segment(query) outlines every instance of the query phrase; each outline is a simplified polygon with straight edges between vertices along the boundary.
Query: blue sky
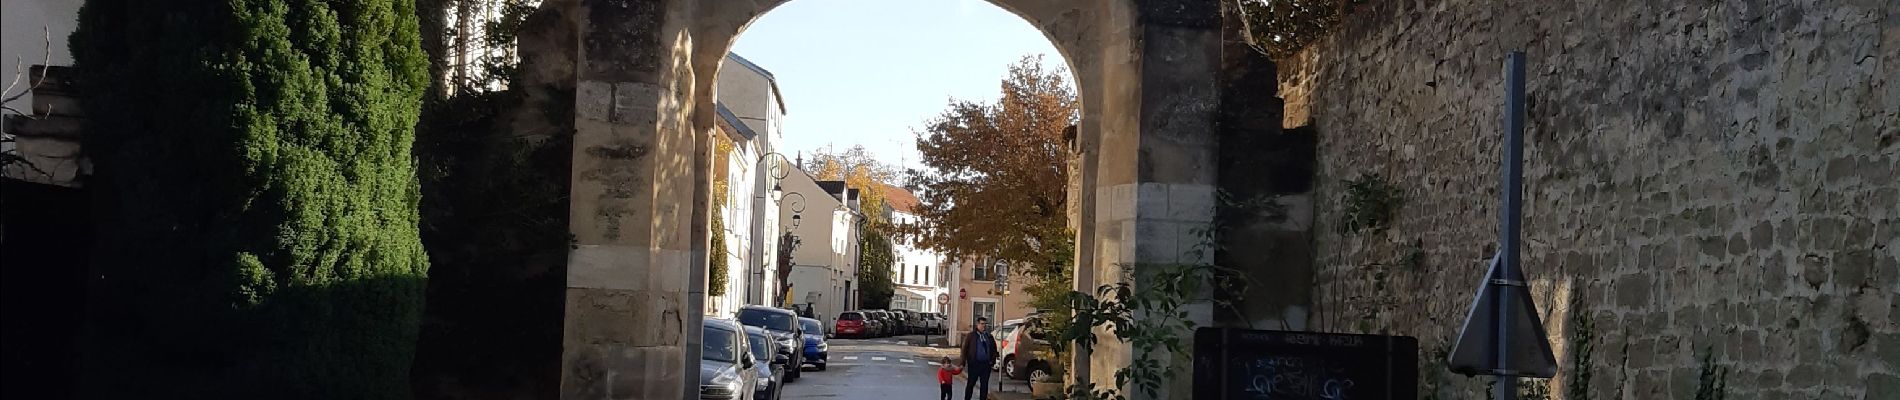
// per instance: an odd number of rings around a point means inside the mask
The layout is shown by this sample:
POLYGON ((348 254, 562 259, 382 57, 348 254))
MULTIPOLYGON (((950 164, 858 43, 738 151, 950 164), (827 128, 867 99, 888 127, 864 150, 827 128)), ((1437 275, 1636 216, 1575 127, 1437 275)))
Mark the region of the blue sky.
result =
POLYGON ((771 11, 752 24, 737 40, 733 51, 774 73, 786 102, 785 143, 779 147, 788 156, 830 144, 840 149, 862 144, 884 161, 918 169, 913 133, 946 108, 951 98, 990 101, 997 97, 999 84, 1009 64, 1028 54, 1044 54, 1046 66, 1067 68, 1046 37, 1023 19, 984 0, 794 0, 771 11))

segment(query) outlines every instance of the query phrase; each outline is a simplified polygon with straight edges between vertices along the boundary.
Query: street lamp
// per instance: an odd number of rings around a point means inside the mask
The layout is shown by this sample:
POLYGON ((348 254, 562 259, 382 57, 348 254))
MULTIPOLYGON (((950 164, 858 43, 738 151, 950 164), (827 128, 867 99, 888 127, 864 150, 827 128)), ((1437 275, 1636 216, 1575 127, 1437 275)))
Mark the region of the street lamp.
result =
MULTIPOLYGON (((775 188, 775 192, 780 192, 779 197, 780 203, 791 209, 793 214, 789 225, 782 233, 777 243, 779 255, 777 260, 781 266, 789 267, 792 259, 791 253, 803 242, 793 231, 800 226, 802 219, 801 215, 804 208, 804 196, 797 192, 783 192, 780 188, 775 188), (790 204, 785 204, 788 199, 790 204)), ((774 301, 785 298, 785 294, 781 293, 773 297, 774 301)), ((780 287, 784 287, 785 283, 780 281, 780 287)))
POLYGON ((760 174, 755 185, 754 210, 750 234, 752 250, 748 268, 753 270, 754 278, 750 284, 746 294, 748 304, 765 304, 766 287, 763 283, 764 268, 771 263, 766 261, 766 237, 769 232, 765 229, 766 219, 767 201, 777 201, 783 191, 778 182, 789 175, 788 161, 781 153, 768 152, 760 155, 755 163, 760 174), (767 165, 773 156, 777 156, 778 161, 767 165))
POLYGON ((790 230, 795 229, 799 226, 802 219, 802 212, 805 207, 803 203, 804 197, 801 193, 795 192, 789 192, 779 195, 781 199, 780 204, 786 204, 785 200, 790 200, 789 207, 793 213, 791 220, 790 230))
MULTIPOLYGON (((800 225, 804 208, 804 196, 797 192, 786 192, 780 182, 789 175, 790 169, 788 160, 780 153, 769 152, 761 155, 757 163, 761 171, 770 177, 770 193, 764 190, 767 185, 762 178, 755 200, 759 210, 764 211, 766 201, 787 205, 793 212, 789 226, 781 235, 789 235, 791 230, 796 228, 800 225), (779 162, 765 164, 777 155, 779 162), (790 204, 784 204, 789 198, 790 204)), ((768 233, 765 229, 764 212, 755 213, 752 239, 755 269, 753 282, 759 285, 757 291, 748 291, 748 298, 756 292, 760 297, 754 304, 778 304, 785 294, 770 295, 771 288, 764 284, 767 271, 776 264, 785 264, 789 254, 780 254, 776 260, 767 260, 765 248, 769 240, 779 247, 779 251, 789 253, 789 248, 781 243, 775 243, 785 239, 771 240, 767 238, 768 233)), ((791 247, 796 247, 797 237, 791 237, 793 242, 791 247)), ((783 282, 779 282, 779 286, 783 288, 783 282)))

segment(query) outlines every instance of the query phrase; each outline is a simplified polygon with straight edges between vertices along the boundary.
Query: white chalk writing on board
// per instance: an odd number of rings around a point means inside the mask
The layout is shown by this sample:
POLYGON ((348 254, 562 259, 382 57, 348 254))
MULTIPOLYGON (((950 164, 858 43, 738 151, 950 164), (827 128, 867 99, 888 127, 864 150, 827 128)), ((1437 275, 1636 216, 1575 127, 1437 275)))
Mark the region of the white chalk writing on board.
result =
POLYGON ((1268 400, 1276 399, 1299 400, 1346 400, 1354 381, 1346 375, 1344 366, 1332 364, 1323 359, 1294 356, 1275 356, 1255 358, 1237 358, 1235 363, 1247 378, 1242 389, 1251 399, 1268 400))

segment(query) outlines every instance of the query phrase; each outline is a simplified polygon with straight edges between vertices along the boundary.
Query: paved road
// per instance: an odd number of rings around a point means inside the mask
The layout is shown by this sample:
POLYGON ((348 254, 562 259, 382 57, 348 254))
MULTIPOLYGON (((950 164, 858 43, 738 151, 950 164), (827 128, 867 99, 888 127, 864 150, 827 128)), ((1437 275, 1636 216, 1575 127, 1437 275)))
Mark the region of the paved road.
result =
MULTIPOLYGON (((938 361, 941 357, 954 354, 957 350, 917 346, 913 345, 919 337, 899 337, 867 340, 847 339, 832 339, 828 369, 820 372, 808 366, 798 381, 788 384, 784 390, 782 400, 852 399, 881 400, 938 399, 939 389, 935 379, 938 361)), ((955 398, 961 400, 964 394, 963 382, 953 383, 955 398)), ((993 400, 1005 400, 1027 397, 1003 395, 989 397, 993 400)))

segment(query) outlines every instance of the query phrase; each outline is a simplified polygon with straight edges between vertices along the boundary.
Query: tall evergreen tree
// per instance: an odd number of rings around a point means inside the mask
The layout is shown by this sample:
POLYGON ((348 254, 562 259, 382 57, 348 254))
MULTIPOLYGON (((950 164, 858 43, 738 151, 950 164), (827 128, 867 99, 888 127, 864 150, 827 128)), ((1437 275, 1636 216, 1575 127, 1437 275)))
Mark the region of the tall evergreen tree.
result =
POLYGON ((896 257, 891 238, 885 234, 868 231, 860 235, 860 251, 858 265, 857 279, 860 283, 858 299, 861 308, 872 309, 887 309, 894 294, 893 269, 896 257))
POLYGON ((87 398, 163 398, 384 399, 408 397, 407 374, 413 351, 427 265, 417 234, 418 187, 411 147, 421 98, 429 83, 412 0, 247 0, 160 2, 140 0, 88 0, 70 44, 85 90, 99 229, 91 293, 83 386, 87 398))

